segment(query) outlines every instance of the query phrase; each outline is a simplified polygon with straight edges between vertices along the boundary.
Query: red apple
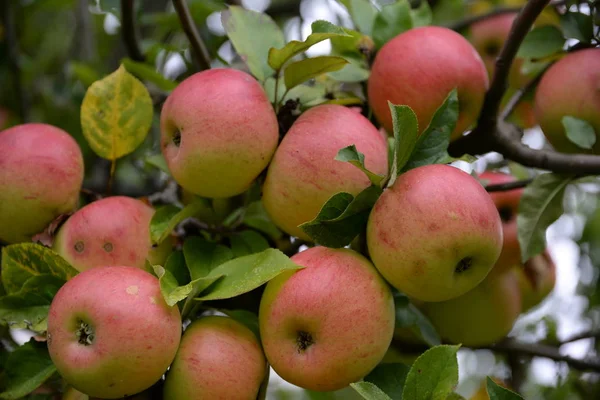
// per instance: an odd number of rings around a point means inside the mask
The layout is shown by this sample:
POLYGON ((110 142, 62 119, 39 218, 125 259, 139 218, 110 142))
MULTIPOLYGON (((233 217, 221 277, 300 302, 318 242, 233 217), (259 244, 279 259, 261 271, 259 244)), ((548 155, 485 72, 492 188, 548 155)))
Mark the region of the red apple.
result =
POLYGON ((419 300, 431 302, 449 300, 470 291, 484 279, 496 262, 502 249, 502 222, 493 201, 478 181, 470 175, 451 166, 437 164, 418 167, 400 175, 396 182, 381 195, 370 214, 366 234, 369 253, 376 267, 392 286, 406 294, 419 300))
POLYGON ((267 174, 263 189, 263 204, 274 223, 287 233, 305 240, 310 238, 297 226, 313 219, 318 213, 329 198, 339 192, 346 192, 356 195, 369 186, 370 182, 364 173, 351 164, 335 160, 338 150, 354 144, 364 154, 366 167, 377 174, 386 175, 388 170, 387 151, 387 140, 380 133, 364 116, 340 105, 320 105, 308 110, 298 118, 287 133, 276 152, 267 174))
POLYGON ((384 45, 376 55, 368 83, 368 95, 371 106, 375 115, 388 132, 393 132, 392 119, 388 103, 410 106, 418 117, 419 132, 423 132, 429 124, 435 112, 452 89, 457 88, 460 107, 459 119, 451 139, 459 138, 464 131, 474 124, 482 107, 484 96, 489 84, 486 69, 480 56, 469 42, 461 35, 449 29, 441 27, 428 26, 411 29, 397 36, 384 45))
POLYGON ((570 53, 550 67, 544 74, 536 90, 534 106, 535 115, 545 136, 555 149, 560 152, 571 153, 589 153, 600 154, 600 142, 598 138, 600 134, 600 48, 593 48, 570 53), (561 120, 566 116, 571 116, 588 122, 594 129, 597 140, 591 150, 586 150, 572 143, 567 137, 561 120))
POLYGON ((522 298, 523 298, 523 312, 526 312, 539 304, 551 293, 555 286, 556 280, 556 266, 547 248, 543 253, 535 256, 526 262, 524 266, 519 266, 515 267, 518 272, 522 298))
POLYGON ((166 100, 161 113, 161 147, 169 169, 177 182, 185 189, 200 196, 213 198, 230 197, 244 192, 267 166, 278 144, 279 134, 277 118, 267 96, 258 82, 247 73, 232 69, 210 69, 193 75, 179 84, 166 100))
POLYGON ((102 199, 91 203, 76 212, 60 228, 53 244, 53 248, 77 270, 82 271, 98 266, 121 265, 145 268, 147 258, 153 264, 163 264, 171 249, 171 240, 166 240, 154 249, 150 239, 150 222, 155 210, 142 201, 122 196, 115 196, 102 199))
POLYGON ((134 267, 111 266, 94 268, 78 274, 64 285, 58 292, 51 303, 48 320, 48 347, 51 358, 61 376, 74 388, 92 397, 111 399, 123 397, 143 391, 159 380, 175 357, 181 336, 181 316, 177 307, 170 307, 165 303, 160 290, 158 279, 149 273, 134 267))
POLYGON ((268 283, 260 303, 259 322, 262 342, 269 363, 282 378, 291 383, 310 390, 329 391, 340 389, 364 377, 382 360, 391 342, 394 329, 395 317, 394 303, 390 289, 371 263, 360 254, 348 249, 333 249, 322 247, 314 247, 292 257, 293 261, 306 268, 297 271, 281 274, 268 283))
POLYGON ((14 243, 31 241, 32 236, 43 231, 56 217, 70 212, 77 207, 84 173, 83 159, 81 151, 74 139, 67 133, 60 129, 50 125, 37 123, 32 123, 15 126, 0 132, 0 242, 14 243))

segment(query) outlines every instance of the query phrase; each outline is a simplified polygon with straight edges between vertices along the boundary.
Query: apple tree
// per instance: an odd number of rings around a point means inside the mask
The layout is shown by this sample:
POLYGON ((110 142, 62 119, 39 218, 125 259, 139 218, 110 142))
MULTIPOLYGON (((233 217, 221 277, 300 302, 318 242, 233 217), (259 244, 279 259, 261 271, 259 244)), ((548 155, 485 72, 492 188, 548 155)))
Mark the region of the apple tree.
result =
POLYGON ((600 5, 597 0, 156 0, 17 0, 1 2, 0 49, 0 399, 411 399, 591 399, 600 397, 600 140, 600 5))

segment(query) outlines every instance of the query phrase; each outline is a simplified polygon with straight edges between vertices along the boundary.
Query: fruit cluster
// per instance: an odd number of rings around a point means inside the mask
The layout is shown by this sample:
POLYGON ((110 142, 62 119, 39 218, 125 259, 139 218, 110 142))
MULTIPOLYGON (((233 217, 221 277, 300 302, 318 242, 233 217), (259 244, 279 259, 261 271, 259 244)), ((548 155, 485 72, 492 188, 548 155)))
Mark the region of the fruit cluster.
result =
MULTIPOLYGON (((83 157, 75 141, 65 132, 46 124, 25 124, 0 132, 0 241, 13 244, 29 241, 60 216, 73 212, 57 230, 51 247, 80 273, 66 283, 55 296, 49 311, 47 338, 51 358, 68 385, 94 398, 117 398, 140 393, 165 377, 163 391, 165 399, 256 399, 271 366, 284 379, 303 388, 324 391, 340 389, 368 374, 385 357, 394 337, 403 339, 408 333, 395 327, 394 290, 404 293, 427 316, 445 341, 473 346, 491 344, 507 335, 518 315, 541 301, 554 286, 554 264, 548 253, 533 258, 522 267, 516 231, 516 216, 522 189, 489 194, 476 178, 452 166, 440 164, 420 166, 402 173, 377 199, 367 221, 364 252, 311 245, 312 237, 299 226, 314 219, 331 197, 342 191, 355 197, 372 184, 367 175, 354 165, 335 160, 339 150, 352 145, 363 155, 366 169, 380 176, 389 176, 388 137, 359 112, 336 104, 318 105, 302 113, 280 141, 279 125, 272 105, 261 85, 246 72, 225 68, 200 72, 182 81, 166 100, 161 113, 161 149, 172 177, 190 197, 199 196, 224 202, 247 191, 257 180, 262 183, 262 204, 274 224, 288 235, 309 242, 309 248, 290 258, 303 269, 281 273, 266 284, 258 313, 260 338, 242 323, 230 317, 205 316, 191 322, 184 330, 179 307, 166 304, 157 277, 146 271, 146 264, 163 265, 176 243, 169 239, 154 247, 149 237, 154 208, 140 200, 116 196, 95 201, 75 211, 84 174, 83 157)), ((410 106, 417 114, 419 135, 423 133, 450 91, 457 89, 460 112, 450 139, 455 140, 476 123, 489 82, 490 62, 485 63, 466 38, 446 28, 421 27, 404 32, 383 46, 377 54, 368 83, 369 103, 378 121, 389 133, 395 129, 388 102, 410 106)), ((572 151, 560 121, 564 114, 585 119, 600 133, 600 98, 589 91, 600 81, 600 49, 591 49, 570 54, 550 68, 539 85, 534 114, 551 143, 560 151, 572 151), (581 63, 586 64, 585 76, 570 72, 581 63), (568 102, 555 102, 556 97, 573 99, 568 102)), ((479 177, 492 184, 509 182, 515 178, 499 172, 486 172, 479 177)), ((472 41, 488 61, 493 45, 472 41)), ((507 32, 502 19, 497 37, 507 32)))

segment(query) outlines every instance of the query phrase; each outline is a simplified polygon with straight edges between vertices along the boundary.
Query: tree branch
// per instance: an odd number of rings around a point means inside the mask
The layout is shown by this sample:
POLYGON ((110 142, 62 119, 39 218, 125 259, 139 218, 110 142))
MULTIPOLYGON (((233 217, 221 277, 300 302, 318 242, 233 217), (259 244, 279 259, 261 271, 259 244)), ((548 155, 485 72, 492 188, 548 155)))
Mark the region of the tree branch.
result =
POLYGON ((137 30, 136 32, 135 21, 134 0, 122 0, 121 3, 122 29, 122 36, 128 53, 131 59, 135 61, 143 62, 145 58, 138 45, 137 30))
POLYGON ((197 29, 185 0, 173 0, 173 4, 180 20, 182 27, 190 43, 192 55, 199 67, 201 71, 204 70, 210 69, 210 55, 197 29))
POLYGON ((507 191, 510 190, 522 188, 526 186, 532 182, 533 178, 522 180, 499 184, 489 185, 485 186, 486 191, 489 192, 507 191))
POLYGON ((448 28, 456 31, 460 31, 468 27, 473 24, 496 16, 511 13, 516 13, 520 11, 522 7, 510 7, 506 8, 496 8, 491 11, 486 13, 468 17, 458 21, 450 23, 446 25, 448 28))
POLYGON ((584 331, 579 333, 560 341, 560 345, 566 344, 585 339, 596 339, 600 338, 600 329, 596 329, 594 330, 584 331))

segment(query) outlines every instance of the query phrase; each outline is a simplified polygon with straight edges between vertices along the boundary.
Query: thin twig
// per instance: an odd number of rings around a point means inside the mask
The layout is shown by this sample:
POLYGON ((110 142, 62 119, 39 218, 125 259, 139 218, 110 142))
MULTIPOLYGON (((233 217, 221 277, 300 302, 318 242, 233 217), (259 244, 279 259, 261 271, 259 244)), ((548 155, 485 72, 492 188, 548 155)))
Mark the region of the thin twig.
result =
POLYGON ((534 90, 544 74, 547 70, 552 64, 549 64, 533 79, 527 83, 524 87, 517 90, 513 96, 509 100, 500 114, 499 118, 502 120, 506 120, 514 111, 518 105, 523 99, 527 95, 534 90))
POLYGON ((507 8, 497 8, 487 13, 468 17, 458 21, 450 23, 446 25, 448 28, 456 31, 460 31, 470 26, 475 23, 494 17, 500 15, 519 12, 521 9, 521 7, 509 7, 507 8))
POLYGON ((135 23, 135 19, 134 0, 122 0, 121 3, 122 29, 122 36, 128 53, 131 59, 135 61, 142 62, 145 60, 145 56, 141 51, 138 45, 137 33, 135 23))
POLYGON ((596 329, 594 330, 584 331, 579 333, 560 341, 560 345, 566 344, 585 339, 589 339, 600 338, 600 329, 596 329))
POLYGON ((533 180, 533 178, 521 180, 510 182, 485 186, 486 192, 492 192, 505 191, 522 188, 530 184, 533 180))
POLYGON ((199 67, 201 71, 204 70, 210 69, 210 55, 197 29, 185 0, 172 0, 183 29, 191 45, 192 55, 199 67))
POLYGON ((26 90, 24 90, 22 83, 22 78, 20 60, 20 54, 15 21, 15 11, 12 6, 17 2, 7 1, 2 1, 2 22, 4 26, 5 34, 5 40, 7 44, 7 62, 13 75, 13 91, 17 101, 18 113, 20 121, 24 123, 29 121, 29 104, 26 90))

